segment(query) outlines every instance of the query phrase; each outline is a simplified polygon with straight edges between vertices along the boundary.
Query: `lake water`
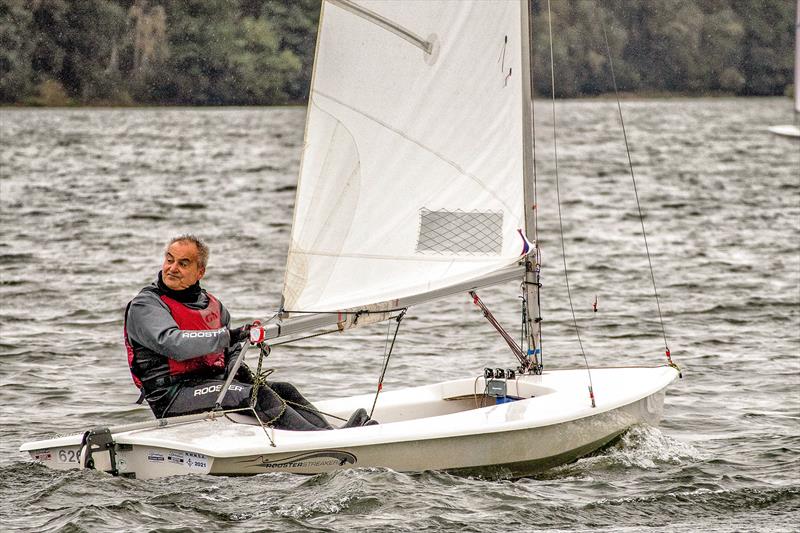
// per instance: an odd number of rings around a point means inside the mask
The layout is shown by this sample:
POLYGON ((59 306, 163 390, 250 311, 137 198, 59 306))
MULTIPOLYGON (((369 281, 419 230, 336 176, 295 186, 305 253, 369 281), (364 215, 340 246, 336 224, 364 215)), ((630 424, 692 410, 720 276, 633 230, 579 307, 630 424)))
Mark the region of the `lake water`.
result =
MULTIPOLYGON (((305 116, 302 108, 156 109, 0 109, 0 396, 4 416, 0 432, 0 523, 5 531, 564 531, 795 531, 800 519, 800 143, 766 133, 767 126, 791 121, 789 99, 683 99, 622 102, 669 346, 685 377, 669 389, 662 426, 634 428, 606 450, 538 476, 514 481, 465 478, 434 472, 411 475, 376 468, 309 477, 272 473, 248 478, 186 477, 147 481, 116 478, 93 471, 54 472, 31 462, 17 450, 21 442, 102 426, 150 419, 149 409, 136 405, 122 342, 122 313, 127 302, 157 274, 165 240, 187 230, 203 235, 213 248, 205 286, 226 304, 237 323, 270 316, 279 304, 305 116)), ((662 364, 664 347, 615 102, 592 100, 557 103, 559 170, 566 253, 575 310, 587 356, 591 365, 662 364)), ((412 309, 402 325, 385 384, 386 389, 478 374, 484 366, 513 366, 513 358, 465 294, 412 309)), ((379 325, 276 348, 268 361, 281 379, 292 381, 312 399, 374 391, 383 359, 387 326, 379 325)), ((553 182, 552 121, 548 102, 536 108, 539 199, 544 266, 542 295, 545 361, 550 368, 581 365, 566 294, 553 182)), ((487 304, 513 332, 518 322, 517 286, 513 284, 480 292, 487 304)))

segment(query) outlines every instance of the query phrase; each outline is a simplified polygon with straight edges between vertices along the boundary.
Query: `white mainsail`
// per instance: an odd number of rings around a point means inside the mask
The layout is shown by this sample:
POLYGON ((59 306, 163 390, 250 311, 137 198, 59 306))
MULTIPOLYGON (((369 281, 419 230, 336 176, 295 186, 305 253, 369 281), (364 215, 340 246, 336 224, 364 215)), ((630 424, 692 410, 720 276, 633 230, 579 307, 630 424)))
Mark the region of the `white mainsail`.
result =
POLYGON ((399 298, 431 292, 504 271, 519 263, 524 243, 518 230, 524 230, 523 201, 523 106, 521 2, 365 0, 327 0, 323 2, 306 127, 305 140, 283 294, 285 311, 326 312, 390 303, 399 298))

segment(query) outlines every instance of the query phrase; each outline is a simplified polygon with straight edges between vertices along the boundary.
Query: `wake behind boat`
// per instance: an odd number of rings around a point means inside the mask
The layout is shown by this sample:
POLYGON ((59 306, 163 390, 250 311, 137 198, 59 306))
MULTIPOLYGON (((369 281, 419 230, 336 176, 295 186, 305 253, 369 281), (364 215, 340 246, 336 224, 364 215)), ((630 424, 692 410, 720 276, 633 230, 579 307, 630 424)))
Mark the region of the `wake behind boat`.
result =
MULTIPOLYGON (((232 475, 282 471, 310 474, 354 467, 384 467, 406 472, 433 470, 517 477, 565 463, 596 450, 635 424, 658 424, 667 386, 679 376, 664 339, 668 365, 645 368, 544 369, 542 362, 537 196, 534 184, 529 2, 431 1, 410 6, 406 1, 324 0, 322 6, 303 153, 281 306, 276 318, 255 329, 254 343, 261 347, 260 364, 272 346, 318 331, 338 332, 380 321, 395 320, 398 329, 407 311, 418 304, 466 292, 505 341, 518 362, 514 368, 489 368, 457 380, 366 395, 315 402, 330 423, 365 405, 374 405, 375 425, 327 431, 290 431, 271 428, 247 410, 234 412, 219 410, 116 427, 93 428, 76 435, 23 444, 21 450, 54 469, 93 468, 130 477, 149 478, 191 473, 232 475), (521 335, 509 335, 475 293, 479 288, 512 281, 522 287, 521 335)), ((237 366, 251 344, 245 340, 237 366)))

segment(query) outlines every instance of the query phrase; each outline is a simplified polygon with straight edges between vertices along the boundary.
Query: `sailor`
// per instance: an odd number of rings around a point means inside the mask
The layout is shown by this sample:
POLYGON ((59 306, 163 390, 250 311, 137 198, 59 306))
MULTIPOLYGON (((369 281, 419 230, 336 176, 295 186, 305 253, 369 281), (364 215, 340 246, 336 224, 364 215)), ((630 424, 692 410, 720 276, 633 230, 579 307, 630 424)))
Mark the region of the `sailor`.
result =
MULTIPOLYGON (((237 344, 249 336, 250 324, 231 329, 229 313, 219 300, 202 288, 199 282, 204 276, 209 255, 209 247, 195 235, 181 235, 170 240, 166 247, 163 264, 156 281, 142 289, 128 305, 125 315, 124 335, 130 370, 134 381, 157 418, 199 413, 212 409, 238 352, 237 344)), ((259 386, 255 408, 261 421, 279 429, 300 430, 334 429, 292 384, 284 382, 266 382, 259 386)), ((243 363, 230 386, 221 406, 226 410, 248 407, 254 380, 248 368, 243 363)), ((371 422, 363 408, 356 411, 343 427, 359 426, 371 422)))

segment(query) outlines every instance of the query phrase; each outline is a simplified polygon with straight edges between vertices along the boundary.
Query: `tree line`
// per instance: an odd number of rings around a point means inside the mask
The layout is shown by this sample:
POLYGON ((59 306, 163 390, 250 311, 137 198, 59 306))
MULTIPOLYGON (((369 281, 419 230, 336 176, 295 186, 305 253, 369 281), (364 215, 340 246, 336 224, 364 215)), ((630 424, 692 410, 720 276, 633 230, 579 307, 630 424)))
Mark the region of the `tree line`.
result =
MULTIPOLYGON (((146 105, 271 105, 306 101, 310 79, 321 0, 0 0, 0 103, 51 105, 83 104, 146 105)), ((618 89, 627 92, 698 94, 773 95, 786 93, 792 85, 795 2, 791 0, 550 0, 550 14, 547 0, 532 0, 535 88, 539 94, 550 95, 550 25, 553 33, 552 50, 557 97, 573 97, 613 92, 608 50, 612 61, 618 89)))

